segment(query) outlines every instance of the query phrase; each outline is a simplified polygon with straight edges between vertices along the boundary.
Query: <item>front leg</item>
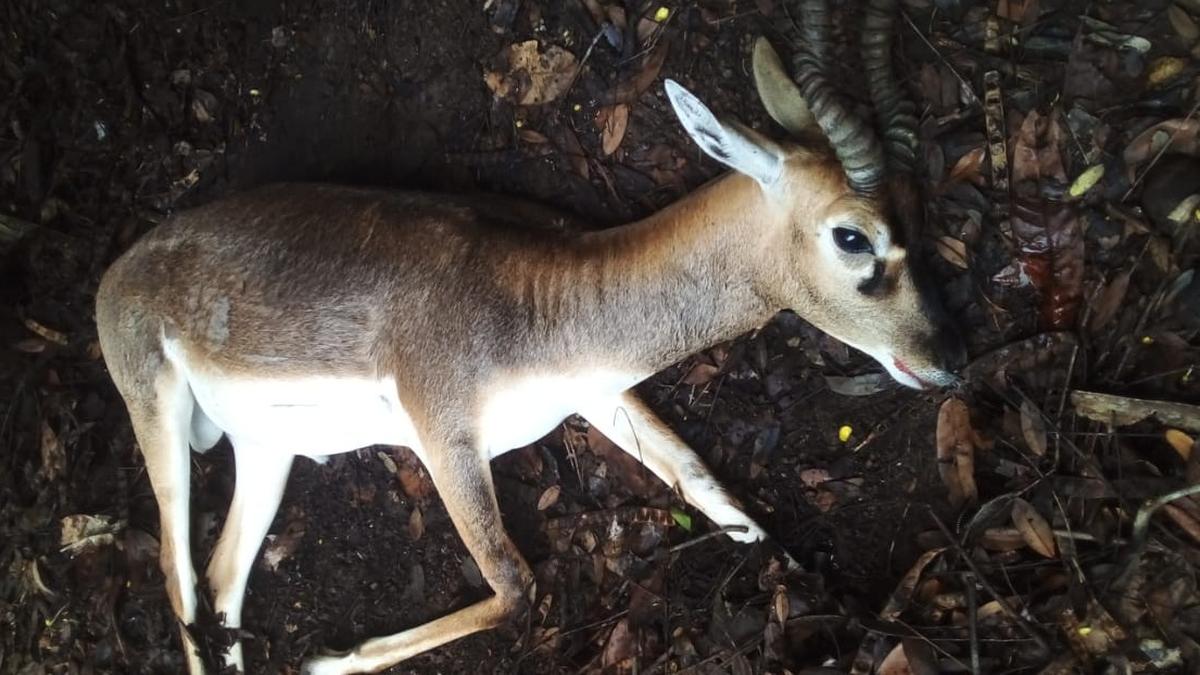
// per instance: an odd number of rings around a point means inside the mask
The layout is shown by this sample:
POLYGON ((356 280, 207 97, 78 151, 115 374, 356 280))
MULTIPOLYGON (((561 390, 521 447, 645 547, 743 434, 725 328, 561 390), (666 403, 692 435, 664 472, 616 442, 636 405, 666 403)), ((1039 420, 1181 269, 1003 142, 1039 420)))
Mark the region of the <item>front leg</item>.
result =
POLYGON ((313 658, 304 664, 301 672, 305 675, 345 675, 351 673, 380 671, 410 657, 464 636, 496 626, 526 607, 529 588, 533 581, 531 570, 505 531, 496 498, 487 454, 468 442, 426 441, 422 455, 434 484, 461 538, 495 595, 430 622, 389 636, 370 639, 346 654, 313 658))
POLYGON ((747 528, 745 532, 729 532, 729 536, 739 542, 748 543, 765 539, 768 535, 742 509, 718 482, 697 454, 653 413, 645 405, 631 389, 613 396, 597 400, 578 412, 616 445, 640 461, 665 483, 680 491, 684 499, 721 527, 740 526, 747 528))

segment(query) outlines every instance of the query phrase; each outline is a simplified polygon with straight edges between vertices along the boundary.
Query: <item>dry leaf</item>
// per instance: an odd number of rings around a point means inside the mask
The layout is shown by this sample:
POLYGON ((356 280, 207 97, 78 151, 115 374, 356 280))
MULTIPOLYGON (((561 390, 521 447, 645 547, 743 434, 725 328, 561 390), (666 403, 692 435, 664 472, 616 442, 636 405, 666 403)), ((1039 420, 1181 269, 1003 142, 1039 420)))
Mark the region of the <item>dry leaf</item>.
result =
POLYGON ((1176 4, 1172 4, 1167 11, 1167 16, 1172 27, 1181 38, 1190 43, 1196 41, 1200 36, 1200 27, 1197 23, 1186 10, 1176 4))
POLYGON ((1130 180, 1134 177, 1132 173, 1141 164, 1152 159, 1169 146, 1175 153, 1195 155, 1200 154, 1200 119, 1191 119, 1181 118, 1163 121, 1142 132, 1127 145, 1123 153, 1123 160, 1131 173, 1130 180))
POLYGON ((1174 504, 1167 504, 1163 506, 1163 512, 1192 538, 1194 542, 1200 543, 1200 522, 1186 511, 1174 504))
POLYGON ((502 51, 499 58, 504 65, 504 71, 492 71, 485 74, 485 82, 496 97, 506 99, 518 105, 537 105, 554 101, 565 93, 574 80, 578 70, 578 62, 572 53, 554 45, 548 46, 543 52, 539 52, 537 39, 509 45, 502 51))
POLYGON ((41 423, 40 445, 41 453, 41 466, 38 473, 49 480, 55 480, 65 473, 66 466, 65 449, 61 440, 50 426, 44 419, 41 423))
POLYGON ((985 147, 981 146, 972 149, 966 153, 956 162, 943 186, 944 187, 957 182, 965 181, 977 184, 982 183, 981 167, 986 156, 985 147))
POLYGON ((1167 429, 1165 433, 1165 439, 1180 456, 1184 461, 1188 461, 1191 455, 1195 445, 1193 438, 1184 432, 1176 429, 1167 429))
POLYGON ((1106 286, 1095 306, 1089 325, 1090 329, 1094 333, 1107 326, 1110 321, 1115 317, 1123 303, 1129 286, 1132 270, 1126 270, 1118 275, 1110 282, 1106 286))
POLYGON ((552 485, 543 492, 539 498, 537 505, 537 511, 544 511, 557 503, 561 492, 561 487, 558 485, 552 485))
POLYGON ((950 502, 956 506, 974 502, 977 498, 978 494, 974 478, 974 454, 976 433, 971 426, 969 410, 965 402, 956 398, 948 398, 939 409, 936 437, 937 455, 939 472, 948 490, 950 502))
POLYGON ((832 391, 841 395, 858 397, 872 395, 884 390, 891 382, 890 376, 882 373, 870 373, 851 377, 835 376, 825 376, 826 383, 832 391))
POLYGON ((631 103, 656 81, 668 54, 667 41, 662 39, 651 51, 644 55, 638 70, 624 77, 615 85, 608 104, 631 103))
POLYGON ((943 259, 955 266, 961 269, 967 269, 968 265, 968 255, 966 245, 964 241, 948 236, 941 236, 935 242, 936 249, 943 259))
POLYGON ((414 507, 410 515, 407 530, 410 538, 415 541, 420 539, 423 535, 425 530, 423 519, 423 515, 420 508, 414 507))
POLYGON ((702 386, 712 381, 720 371, 720 367, 704 361, 697 361, 689 370, 682 383, 692 386, 702 386))
POLYGON ((889 652, 879 664, 876 671, 877 675, 912 675, 912 671, 909 665, 908 658, 903 648, 903 643, 897 643, 893 649, 889 652))
POLYGON ((989 528, 980 536, 979 545, 988 551, 1003 552, 1016 550, 1026 547, 1025 537, 1015 528, 989 528))
POLYGON ((1028 501, 1018 497, 1013 499, 1012 512, 1012 522, 1028 546, 1036 552, 1047 558, 1057 558, 1057 544, 1052 530, 1049 524, 1028 501))
POLYGON ((575 133, 568 124, 557 124, 550 129, 555 145, 567 159, 573 171, 578 175, 586 180, 590 175, 588 158, 575 133))
POLYGON ((611 106, 604 106, 597 111, 597 123, 602 131, 601 137, 603 153, 607 156, 613 154, 620 145, 625 135, 628 123, 629 113, 629 108, 627 104, 622 103, 611 106))
POLYGON ((116 534, 124 529, 124 521, 114 520, 111 516, 99 515, 75 514, 63 517, 60 522, 61 531, 60 538, 61 550, 76 553, 114 543, 116 534))
POLYGON ((23 322, 26 328, 33 332, 43 339, 59 346, 67 346, 68 342, 67 336, 62 332, 49 328, 30 318, 26 318, 23 322))
POLYGON ((1047 438, 1044 420, 1039 410, 1028 399, 1022 403, 1020 410, 1022 436, 1031 450, 1038 456, 1044 456, 1047 449, 1047 438))

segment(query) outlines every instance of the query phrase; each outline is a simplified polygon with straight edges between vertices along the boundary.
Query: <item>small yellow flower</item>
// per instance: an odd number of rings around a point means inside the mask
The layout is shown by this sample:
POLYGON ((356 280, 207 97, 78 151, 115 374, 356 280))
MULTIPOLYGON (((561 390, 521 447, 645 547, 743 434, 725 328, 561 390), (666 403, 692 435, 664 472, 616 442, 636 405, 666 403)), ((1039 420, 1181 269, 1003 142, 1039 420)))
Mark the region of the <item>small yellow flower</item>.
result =
POLYGON ((1089 626, 1080 626, 1078 629, 1078 634, 1083 637, 1087 637, 1089 635, 1093 632, 1093 628, 1089 626))
POLYGON ((1153 337, 1149 335, 1146 335, 1141 338, 1141 344, 1146 345, 1152 345, 1155 341, 1153 337))
POLYGON ((661 23, 665 21, 669 18, 670 14, 669 8, 665 6, 660 6, 657 10, 654 15, 654 21, 661 23))
POLYGON ((515 124, 516 128, 522 128, 524 124, 524 122, 523 121, 518 119, 519 120, 515 120, 515 124))
POLYGON ((573 111, 576 112, 580 112, 582 109, 582 105, 578 103, 577 103, 573 105, 573 111))
POLYGON ((839 440, 843 443, 847 442, 850 438, 853 432, 852 426, 846 425, 842 425, 838 431, 838 436, 839 440))

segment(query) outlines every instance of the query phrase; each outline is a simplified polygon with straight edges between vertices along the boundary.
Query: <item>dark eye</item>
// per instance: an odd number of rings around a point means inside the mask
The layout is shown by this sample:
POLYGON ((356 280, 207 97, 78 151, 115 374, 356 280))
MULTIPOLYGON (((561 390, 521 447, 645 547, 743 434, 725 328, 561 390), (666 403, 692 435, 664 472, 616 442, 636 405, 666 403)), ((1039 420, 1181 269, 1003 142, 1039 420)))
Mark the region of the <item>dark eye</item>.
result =
POLYGON ((838 247, 847 253, 854 254, 869 253, 873 253, 873 248, 871 243, 862 232, 848 228, 838 227, 833 230, 834 240, 838 247))

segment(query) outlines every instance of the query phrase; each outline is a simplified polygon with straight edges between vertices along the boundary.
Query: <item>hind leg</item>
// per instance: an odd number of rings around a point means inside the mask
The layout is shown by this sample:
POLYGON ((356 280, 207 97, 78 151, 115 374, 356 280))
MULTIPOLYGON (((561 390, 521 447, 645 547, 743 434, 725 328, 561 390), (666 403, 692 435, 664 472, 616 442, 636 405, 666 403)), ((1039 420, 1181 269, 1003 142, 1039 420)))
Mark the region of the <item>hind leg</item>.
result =
POLYGON ((130 416, 160 513, 160 563, 165 579, 165 587, 173 609, 181 624, 181 638, 189 673, 201 675, 204 669, 195 645, 185 627, 195 621, 196 609, 195 574, 191 559, 189 517, 190 473, 189 430, 194 402, 186 382, 170 365, 164 365, 154 377, 152 397, 127 399, 130 416))
MULTIPOLYGON (((234 495, 226 521, 206 574, 214 595, 214 607, 226 628, 240 628, 244 594, 251 568, 280 503, 293 460, 292 454, 272 449, 259 447, 233 438, 235 453, 236 479, 234 495)), ((225 658, 225 666, 234 665, 239 672, 245 671, 240 642, 234 642, 225 658)))

